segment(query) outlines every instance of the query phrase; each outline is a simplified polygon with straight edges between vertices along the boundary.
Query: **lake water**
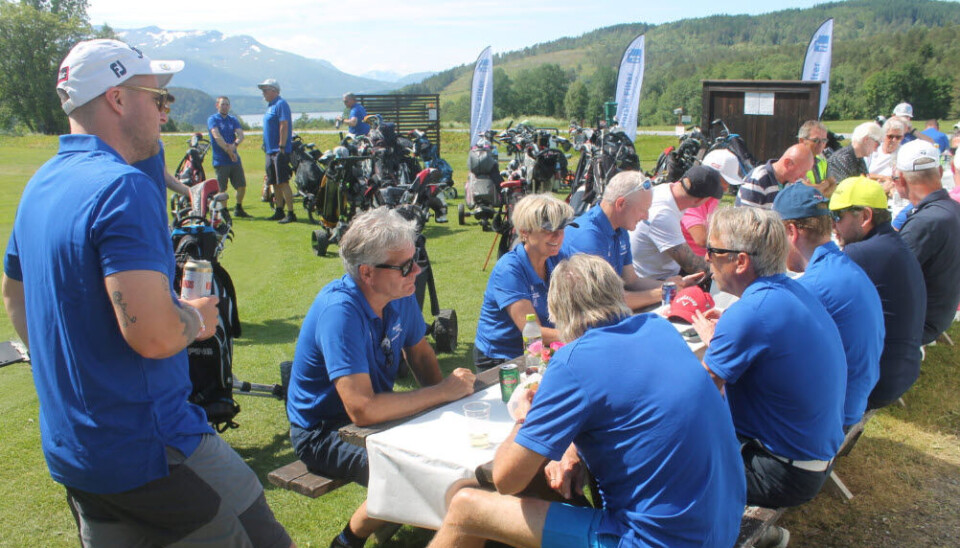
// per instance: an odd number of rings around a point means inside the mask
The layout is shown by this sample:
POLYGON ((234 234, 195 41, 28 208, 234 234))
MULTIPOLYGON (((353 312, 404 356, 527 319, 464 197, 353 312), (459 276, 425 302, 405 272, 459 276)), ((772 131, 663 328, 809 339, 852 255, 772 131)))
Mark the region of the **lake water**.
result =
MULTIPOLYGON (((263 114, 242 114, 237 116, 245 123, 251 127, 258 127, 262 126, 263 118, 263 114)), ((344 113, 341 111, 325 111, 321 112, 310 112, 306 113, 309 119, 323 119, 332 120, 344 113)), ((295 122, 302 114, 301 112, 292 112, 292 116, 295 122)))

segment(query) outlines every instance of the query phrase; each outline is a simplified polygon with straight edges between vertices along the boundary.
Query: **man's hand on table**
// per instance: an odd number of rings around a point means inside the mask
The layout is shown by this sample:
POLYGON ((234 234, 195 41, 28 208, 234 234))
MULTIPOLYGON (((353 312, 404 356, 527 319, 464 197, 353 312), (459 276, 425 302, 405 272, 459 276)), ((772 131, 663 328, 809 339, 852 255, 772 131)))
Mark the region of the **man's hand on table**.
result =
POLYGON ((560 461, 552 461, 547 464, 544 471, 548 485, 568 500, 575 495, 583 495, 583 487, 586 478, 585 471, 575 447, 571 444, 570 448, 566 451, 560 461))
POLYGON ((714 334, 716 324, 722 313, 715 308, 707 310, 705 313, 698 310, 695 311, 691 322, 694 329, 697 333, 704 344, 708 346, 714 334))
POLYGON ((440 382, 438 386, 448 398, 448 401, 453 401, 474 393, 475 374, 471 370, 464 368, 457 368, 447 377, 440 382))

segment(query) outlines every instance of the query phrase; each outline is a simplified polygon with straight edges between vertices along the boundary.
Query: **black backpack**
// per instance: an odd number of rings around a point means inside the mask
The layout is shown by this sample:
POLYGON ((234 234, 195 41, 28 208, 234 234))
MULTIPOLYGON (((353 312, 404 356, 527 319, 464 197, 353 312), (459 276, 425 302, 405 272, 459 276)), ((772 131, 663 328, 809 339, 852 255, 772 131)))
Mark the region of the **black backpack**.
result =
POLYGON ((233 377, 232 373, 233 339, 241 335, 241 327, 236 302, 236 292, 230 275, 216 259, 216 238, 210 234, 213 228, 203 225, 176 228, 173 233, 176 259, 175 289, 179 294, 183 273, 183 266, 190 259, 210 260, 213 270, 213 294, 219 297, 218 310, 218 324, 214 336, 204 341, 195 341, 187 347, 192 390, 189 401, 203 408, 209 422, 219 432, 239 426, 232 420, 240 411, 240 407, 233 398, 233 377))

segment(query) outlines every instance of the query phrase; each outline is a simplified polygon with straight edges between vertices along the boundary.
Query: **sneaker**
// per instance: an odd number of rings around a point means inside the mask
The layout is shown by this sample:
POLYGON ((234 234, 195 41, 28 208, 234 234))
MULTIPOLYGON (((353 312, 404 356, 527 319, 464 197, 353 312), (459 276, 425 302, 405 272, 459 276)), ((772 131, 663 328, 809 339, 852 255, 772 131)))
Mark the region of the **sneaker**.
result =
POLYGON ((447 223, 448 221, 447 216, 444 214, 435 217, 435 221, 438 223, 447 223))
POLYGON ((282 209, 277 209, 273 215, 274 216, 269 217, 268 220, 280 221, 281 220, 285 218, 285 217, 284 213, 282 209))
POLYGON ((234 207, 233 216, 239 218, 248 218, 252 216, 244 211, 241 205, 238 205, 234 207))
POLYGON ((330 545, 330 548, 353 548, 343 538, 342 533, 334 538, 330 545))
POLYGON ((278 224, 286 224, 298 221, 294 213, 292 212, 288 212, 285 217, 278 221, 278 224))
POLYGON ((775 525, 768 528, 754 546, 756 548, 786 548, 788 545, 790 537, 789 530, 775 525))

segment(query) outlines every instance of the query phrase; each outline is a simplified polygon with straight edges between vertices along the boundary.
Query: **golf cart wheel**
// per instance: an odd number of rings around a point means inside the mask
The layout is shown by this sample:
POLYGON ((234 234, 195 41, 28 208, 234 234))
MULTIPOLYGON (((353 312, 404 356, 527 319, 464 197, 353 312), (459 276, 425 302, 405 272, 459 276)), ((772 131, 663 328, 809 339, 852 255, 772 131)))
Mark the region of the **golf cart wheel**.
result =
POLYGON ((497 232, 501 232, 503 227, 503 222, 501 213, 497 213, 493 216, 492 223, 492 227, 493 231, 497 232))
POLYGON ((465 224, 465 214, 466 216, 465 208, 464 204, 460 203, 462 204, 458 204, 458 221, 461 226, 465 224))
POLYGON ((433 334, 436 344, 436 350, 439 352, 451 353, 455 351, 457 346, 458 328, 456 311, 452 309, 441 309, 435 318, 432 328, 433 334))
POLYGON ((447 199, 458 199, 458 190, 453 186, 449 186, 443 191, 447 199))
POLYGON ((319 230, 314 230, 311 235, 312 248, 317 256, 321 257, 325 256, 330 242, 329 239, 329 235, 325 229, 321 229, 319 230))

